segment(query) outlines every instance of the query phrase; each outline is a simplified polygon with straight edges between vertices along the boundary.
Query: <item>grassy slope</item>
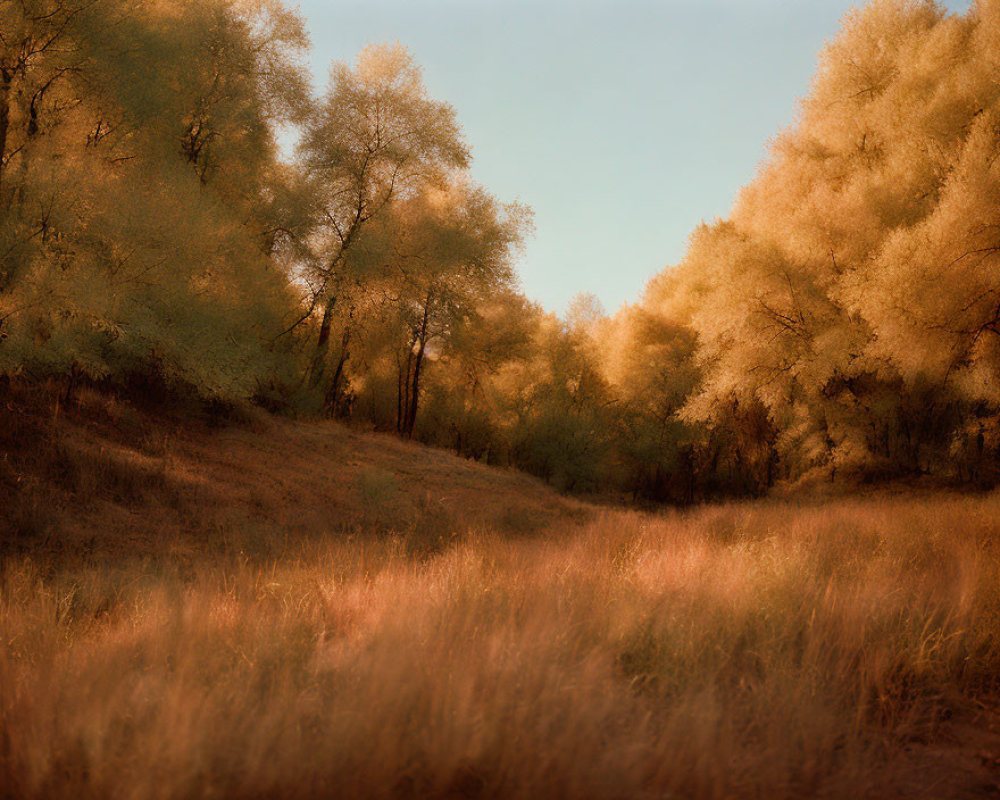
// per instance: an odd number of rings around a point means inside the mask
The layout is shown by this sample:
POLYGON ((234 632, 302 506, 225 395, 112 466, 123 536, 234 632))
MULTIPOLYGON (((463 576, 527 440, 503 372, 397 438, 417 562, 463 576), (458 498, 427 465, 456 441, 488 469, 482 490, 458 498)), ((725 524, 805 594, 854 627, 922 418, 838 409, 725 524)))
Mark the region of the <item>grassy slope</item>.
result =
POLYGON ((6 527, 0 580, 0 797, 384 796, 655 797, 978 797, 997 790, 1000 743, 995 706, 1000 668, 1000 496, 736 504, 656 515, 597 509, 559 496, 534 480, 337 425, 263 419, 220 429, 141 413, 93 394, 72 410, 0 408, 0 519, 6 527))
POLYGON ((0 409, 0 528, 8 545, 114 555, 210 550, 224 543, 279 552, 286 542, 379 530, 406 536, 417 548, 441 545, 426 523, 434 521, 442 534, 482 526, 518 534, 535 533, 562 519, 581 518, 588 513, 585 505, 562 496, 535 479, 513 471, 494 469, 385 435, 365 434, 336 423, 303 423, 262 415, 240 424, 220 427, 143 412, 96 393, 84 392, 73 407, 14 404, 0 409))

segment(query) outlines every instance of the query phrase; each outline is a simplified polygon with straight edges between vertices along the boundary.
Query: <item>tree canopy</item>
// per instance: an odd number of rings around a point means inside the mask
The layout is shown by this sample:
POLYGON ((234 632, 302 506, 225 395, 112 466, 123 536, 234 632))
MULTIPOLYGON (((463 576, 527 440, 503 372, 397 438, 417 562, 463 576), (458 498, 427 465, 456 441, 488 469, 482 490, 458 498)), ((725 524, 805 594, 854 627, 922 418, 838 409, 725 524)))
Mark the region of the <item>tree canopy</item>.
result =
POLYGON ((469 176, 471 152, 451 105, 430 95, 412 55, 400 44, 370 45, 351 63, 333 63, 325 91, 314 97, 305 63, 309 42, 301 19, 277 0, 24 0, 0 4, 0 373, 5 381, 96 382, 119 391, 137 381, 227 404, 255 402, 294 413, 331 415, 534 472, 564 487, 687 502, 714 492, 760 492, 783 478, 921 474, 992 482, 1000 470, 1000 1, 978 0, 966 14, 950 14, 931 0, 875 0, 845 16, 840 34, 827 44, 794 125, 776 136, 755 178, 740 192, 728 217, 699 225, 681 263, 654 277, 640 299, 609 316, 593 296, 580 295, 561 319, 521 295, 514 264, 533 223, 530 208, 496 197, 469 176))

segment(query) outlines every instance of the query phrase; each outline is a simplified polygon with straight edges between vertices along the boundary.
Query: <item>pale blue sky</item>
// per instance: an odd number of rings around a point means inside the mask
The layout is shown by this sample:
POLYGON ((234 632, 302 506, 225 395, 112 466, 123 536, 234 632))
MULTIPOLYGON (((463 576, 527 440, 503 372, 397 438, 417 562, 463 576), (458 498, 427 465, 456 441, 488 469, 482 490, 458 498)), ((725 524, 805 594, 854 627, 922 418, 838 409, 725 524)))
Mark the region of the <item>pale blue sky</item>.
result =
MULTIPOLYGON (((518 267, 524 292, 550 310, 562 312, 571 297, 582 290, 598 295, 609 312, 636 298, 649 278, 682 256, 689 233, 700 221, 726 215, 738 188, 751 179, 769 138, 794 120, 796 98, 805 93, 822 43, 834 35, 851 0, 384 0, 300 0, 313 42, 312 67, 318 83, 325 82, 330 60, 351 60, 366 43, 398 40, 412 50, 433 96, 453 104, 474 153, 473 176, 502 199, 524 201, 535 209, 536 233, 518 267)), ((968 0, 948 0, 951 10, 966 11, 968 0)))

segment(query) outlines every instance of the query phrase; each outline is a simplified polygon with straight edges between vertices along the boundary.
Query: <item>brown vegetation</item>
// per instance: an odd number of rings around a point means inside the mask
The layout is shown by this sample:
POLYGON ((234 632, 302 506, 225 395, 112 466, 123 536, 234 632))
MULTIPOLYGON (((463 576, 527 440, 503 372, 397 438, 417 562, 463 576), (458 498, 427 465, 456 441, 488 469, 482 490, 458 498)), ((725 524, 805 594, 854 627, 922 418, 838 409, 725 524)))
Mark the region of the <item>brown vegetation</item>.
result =
POLYGON ((238 424, 222 424, 193 410, 142 410, 105 394, 83 389, 69 406, 37 393, 16 393, 0 411, 0 551, 80 557, 131 557, 207 553, 219 548, 246 548, 277 556, 292 542, 358 534, 364 532, 425 539, 413 547, 438 547, 454 529, 481 525, 501 532, 530 533, 565 518, 585 515, 585 507, 552 491, 535 479, 512 471, 491 469, 385 435, 364 434, 338 424, 302 423, 255 412, 238 424))
POLYGON ((656 514, 599 509, 563 499, 531 479, 339 426, 258 419, 240 427, 171 429, 167 421, 86 392, 81 406, 52 417, 22 414, 24 446, 5 445, 22 481, 16 490, 6 473, 2 517, 12 529, 0 574, 0 785, 9 797, 513 796, 630 797, 972 796, 996 787, 1000 736, 991 732, 1000 672, 1000 500, 996 496, 859 499, 817 503, 764 501, 656 514))
POLYGON ((428 95, 419 68, 402 45, 369 45, 353 64, 335 63, 324 97, 310 97, 303 22, 277 0, 26 0, 0 5, 0 798, 377 797, 964 797, 1000 790, 1000 495, 880 494, 878 501, 842 495, 885 479, 984 488, 1000 477, 1000 158, 1000 0, 977 0, 965 15, 950 15, 930 0, 877 0, 850 15, 824 52, 808 98, 728 217, 699 227, 681 264, 653 279, 641 301, 607 318, 594 297, 581 296, 561 319, 519 294, 513 261, 532 224, 529 208, 498 200, 468 176, 469 151, 451 106, 428 95), (681 504, 689 508, 648 514, 567 499, 533 478, 487 464, 521 468, 565 490, 681 504), (692 508, 707 497, 764 494, 784 480, 786 499, 692 508), (301 134, 293 158, 277 147, 282 128, 301 134), (453 449, 463 460, 398 437, 453 449))

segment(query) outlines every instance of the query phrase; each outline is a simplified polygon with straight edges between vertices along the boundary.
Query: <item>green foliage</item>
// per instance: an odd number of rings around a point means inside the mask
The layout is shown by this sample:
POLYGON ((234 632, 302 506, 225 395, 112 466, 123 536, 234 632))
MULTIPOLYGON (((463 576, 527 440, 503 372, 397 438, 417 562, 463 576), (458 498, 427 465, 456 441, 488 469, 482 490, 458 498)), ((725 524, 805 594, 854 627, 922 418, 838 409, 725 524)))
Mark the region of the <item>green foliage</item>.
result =
POLYGON ((0 250, 6 254, 0 270, 0 373, 7 375, 77 375, 118 382, 130 376, 154 374, 171 386, 191 388, 206 398, 231 401, 250 398, 288 355, 268 348, 292 300, 286 276, 273 269, 265 233, 274 225, 267 202, 272 173, 279 171, 273 126, 300 116, 306 82, 295 60, 305 40, 299 21, 275 4, 238 4, 224 0, 183 4, 183 9, 154 4, 74 3, 67 1, 3 7, 17 33, 0 47, 0 68, 6 88, 0 92, 0 250), (37 51, 33 58, 22 58, 25 47, 37 51))

